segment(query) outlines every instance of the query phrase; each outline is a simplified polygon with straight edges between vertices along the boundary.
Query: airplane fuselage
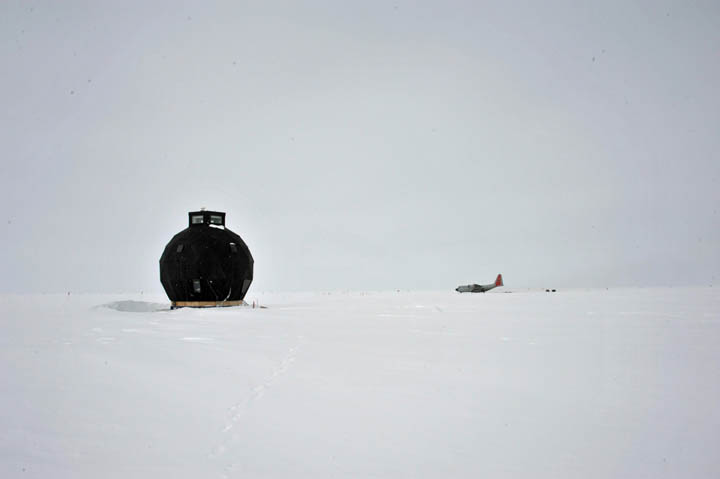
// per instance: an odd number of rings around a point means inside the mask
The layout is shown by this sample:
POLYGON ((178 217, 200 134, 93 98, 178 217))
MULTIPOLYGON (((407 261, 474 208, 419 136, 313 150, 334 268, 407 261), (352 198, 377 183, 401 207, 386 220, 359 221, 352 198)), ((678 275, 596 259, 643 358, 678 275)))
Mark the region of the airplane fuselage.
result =
POLYGON ((467 292, 474 293, 482 292, 483 293, 492 289, 497 286, 494 284, 484 285, 472 284, 468 285, 459 286, 456 290, 458 292, 463 293, 467 292))

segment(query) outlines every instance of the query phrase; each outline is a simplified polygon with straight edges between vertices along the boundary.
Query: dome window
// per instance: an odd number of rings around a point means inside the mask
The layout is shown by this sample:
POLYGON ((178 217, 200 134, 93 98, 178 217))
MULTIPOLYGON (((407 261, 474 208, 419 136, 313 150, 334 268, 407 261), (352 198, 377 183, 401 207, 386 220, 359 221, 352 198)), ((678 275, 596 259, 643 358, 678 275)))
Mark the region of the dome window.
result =
POLYGON ((225 228, 225 213, 223 212, 201 210, 199 211, 189 212, 189 222, 190 226, 202 226, 206 225, 225 228))

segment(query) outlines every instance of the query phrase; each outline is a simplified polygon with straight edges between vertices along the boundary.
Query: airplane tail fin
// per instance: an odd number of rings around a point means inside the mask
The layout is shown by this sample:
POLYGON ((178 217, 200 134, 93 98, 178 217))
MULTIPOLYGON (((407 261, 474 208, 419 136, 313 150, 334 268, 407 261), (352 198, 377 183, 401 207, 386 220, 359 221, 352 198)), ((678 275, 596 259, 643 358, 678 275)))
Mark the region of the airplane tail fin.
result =
POLYGON ((502 274, 499 274, 496 279, 495 284, 496 288, 498 286, 504 286, 502 276, 502 274))

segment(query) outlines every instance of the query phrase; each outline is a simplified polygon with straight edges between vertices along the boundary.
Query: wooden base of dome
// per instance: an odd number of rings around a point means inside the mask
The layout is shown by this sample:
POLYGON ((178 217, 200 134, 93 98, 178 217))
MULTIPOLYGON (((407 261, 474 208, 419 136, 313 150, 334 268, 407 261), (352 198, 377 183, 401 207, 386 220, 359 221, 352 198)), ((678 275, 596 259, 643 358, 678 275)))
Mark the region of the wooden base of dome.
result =
POLYGON ((171 309, 186 307, 202 308, 211 307, 224 307, 237 306, 248 305, 242 300, 238 300, 236 301, 173 301, 171 304, 171 309))

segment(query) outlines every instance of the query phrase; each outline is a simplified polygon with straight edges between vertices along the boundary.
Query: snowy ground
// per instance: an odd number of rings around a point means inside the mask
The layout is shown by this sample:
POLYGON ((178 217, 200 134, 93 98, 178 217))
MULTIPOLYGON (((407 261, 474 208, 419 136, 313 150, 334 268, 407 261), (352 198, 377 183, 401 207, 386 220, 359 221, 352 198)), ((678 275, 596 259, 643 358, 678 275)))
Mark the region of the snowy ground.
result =
POLYGON ((711 288, 655 289, 493 293, 474 295, 453 293, 407 293, 252 295, 269 309, 236 308, 168 311, 166 299, 137 296, 0 296, 0 477, 84 478, 177 477, 339 477, 488 477, 603 478, 720 477, 720 290, 711 288))

